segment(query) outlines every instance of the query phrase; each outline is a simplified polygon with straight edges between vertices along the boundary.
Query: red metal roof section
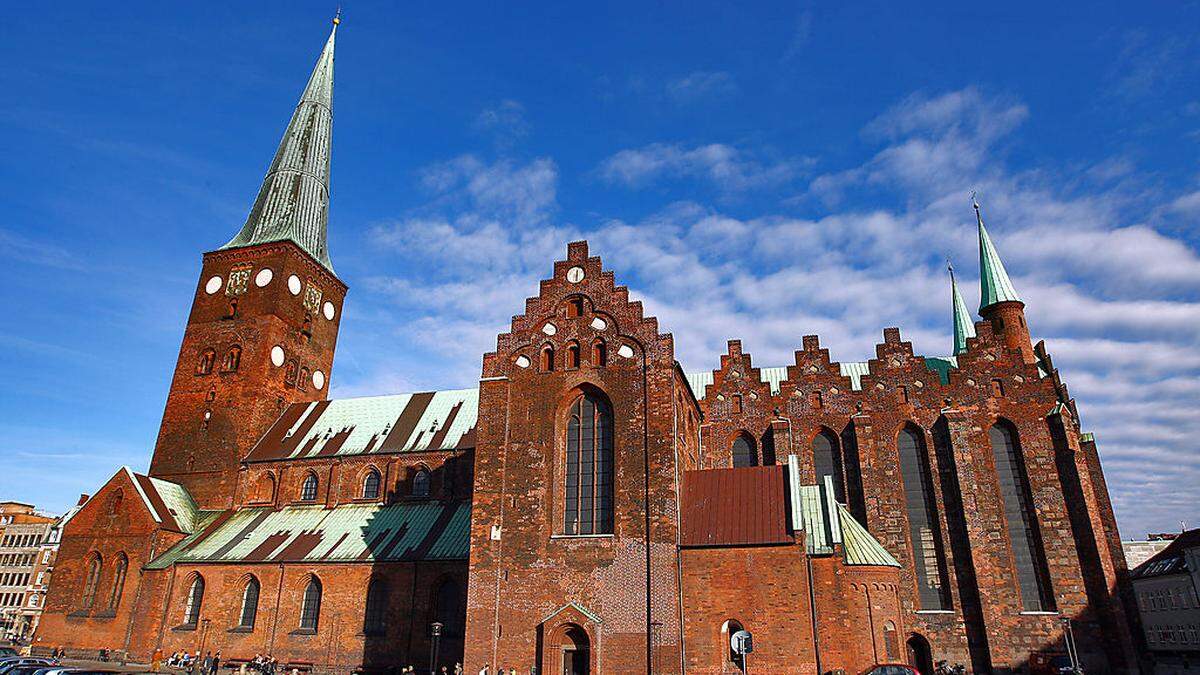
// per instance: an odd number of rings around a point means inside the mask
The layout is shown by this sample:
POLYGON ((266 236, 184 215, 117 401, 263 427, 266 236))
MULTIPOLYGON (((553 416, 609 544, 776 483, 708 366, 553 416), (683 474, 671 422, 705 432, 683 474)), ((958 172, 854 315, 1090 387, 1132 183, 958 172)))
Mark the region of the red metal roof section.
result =
POLYGON ((686 471, 683 483, 681 537, 681 546, 734 546, 794 543, 787 527, 786 492, 783 465, 686 471))

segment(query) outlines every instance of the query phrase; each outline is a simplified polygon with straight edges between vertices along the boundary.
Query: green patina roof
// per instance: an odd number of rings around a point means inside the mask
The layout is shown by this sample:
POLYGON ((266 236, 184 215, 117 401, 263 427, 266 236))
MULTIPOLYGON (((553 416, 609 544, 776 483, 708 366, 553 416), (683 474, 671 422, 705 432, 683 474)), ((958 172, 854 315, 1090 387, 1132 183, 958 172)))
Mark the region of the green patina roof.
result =
POLYGON ((985 228, 978 204, 974 204, 977 214, 980 261, 980 276, 981 292, 980 311, 997 303, 1005 301, 1021 301, 1007 273, 1000 257, 985 228))
POLYGON ((853 517, 845 506, 839 504, 840 518, 845 555, 847 564, 854 565, 876 565, 900 567, 900 563, 853 517))
POLYGON ((924 357, 925 366, 931 371, 936 372, 942 385, 949 385, 949 375, 950 371, 958 367, 956 355, 946 357, 924 357))
POLYGON ((791 455, 788 462, 789 489, 794 504, 799 503, 798 513, 793 515, 793 529, 804 529, 806 549, 810 555, 829 555, 835 553, 835 544, 842 544, 845 563, 849 565, 872 565, 900 567, 900 563, 854 517, 844 505, 835 502, 832 477, 826 476, 824 485, 798 485, 799 467, 797 456, 791 455))
POLYGON ((967 339, 976 337, 973 319, 959 290, 955 280, 953 267, 949 265, 952 295, 954 343, 953 355, 957 356, 967 350, 967 339))

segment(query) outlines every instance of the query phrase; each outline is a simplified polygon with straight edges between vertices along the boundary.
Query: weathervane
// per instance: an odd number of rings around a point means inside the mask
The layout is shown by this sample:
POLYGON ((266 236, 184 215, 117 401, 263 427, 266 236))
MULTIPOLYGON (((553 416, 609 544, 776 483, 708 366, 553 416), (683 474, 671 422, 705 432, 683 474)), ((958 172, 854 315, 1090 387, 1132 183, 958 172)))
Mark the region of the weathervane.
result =
POLYGON ((335 26, 339 25, 341 21, 340 17, 341 15, 341 7, 342 6, 338 5, 335 16, 332 21, 335 26))

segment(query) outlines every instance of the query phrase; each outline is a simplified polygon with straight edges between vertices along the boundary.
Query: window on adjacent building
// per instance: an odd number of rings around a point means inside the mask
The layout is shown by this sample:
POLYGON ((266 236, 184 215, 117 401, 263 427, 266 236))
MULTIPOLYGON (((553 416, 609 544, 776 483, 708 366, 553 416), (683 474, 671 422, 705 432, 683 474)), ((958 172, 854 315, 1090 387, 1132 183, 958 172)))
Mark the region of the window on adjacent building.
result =
POLYGON ((322 593, 322 587, 316 576, 310 578, 303 595, 299 627, 304 630, 316 631, 318 626, 322 593))
POLYGON ((362 490, 362 498, 367 499, 378 499, 380 492, 380 487, 381 479, 378 471, 370 470, 364 479, 362 490))
POLYGON ((250 576, 244 586, 238 627, 247 629, 251 629, 255 626, 260 590, 260 584, 256 577, 250 576))
POLYGON ((753 439, 747 433, 740 433, 734 440, 732 446, 732 459, 734 467, 745 467, 757 465, 757 456, 753 439))
POLYGON ((921 609, 934 610, 948 609, 950 603, 949 584, 928 460, 923 431, 912 426, 907 426, 900 431, 897 442, 901 475, 903 482, 912 553, 921 609))
POLYGON ((607 402, 592 394, 582 394, 570 405, 567 429, 564 484, 564 532, 571 535, 586 534, 607 534, 613 532, 613 423, 611 409, 607 402))
POLYGON ((205 587, 204 579, 200 575, 196 575, 193 580, 188 592, 183 619, 183 624, 189 626, 194 626, 198 624, 200 616, 205 587))
POLYGON ((1016 430, 1007 422, 999 421, 988 431, 994 457, 996 472, 1003 503, 1006 523, 1023 606, 1026 611, 1052 610, 1054 606, 1048 571, 1022 452, 1016 430))
POLYGON ((314 501, 317 499, 318 487, 318 480, 315 474, 309 473, 305 478, 303 482, 300 497, 301 501, 314 501))

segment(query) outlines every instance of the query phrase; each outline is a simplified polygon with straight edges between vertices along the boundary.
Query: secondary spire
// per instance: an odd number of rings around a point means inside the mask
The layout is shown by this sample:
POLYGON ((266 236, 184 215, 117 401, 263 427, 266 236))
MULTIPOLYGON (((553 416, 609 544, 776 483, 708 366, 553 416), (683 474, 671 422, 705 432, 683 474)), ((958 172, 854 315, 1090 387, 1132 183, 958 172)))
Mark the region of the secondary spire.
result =
POLYGON ((333 90, 334 52, 336 32, 340 21, 340 9, 332 21, 333 27, 288 125, 243 228, 222 250, 278 241, 293 241, 329 271, 333 272, 327 241, 333 90))
POLYGON ((955 278, 953 265, 948 262, 947 267, 950 277, 952 296, 954 344, 954 356, 959 355, 967 350, 967 339, 976 337, 974 323, 963 298, 958 289, 955 278))
POLYGON ((980 260, 980 312, 997 303, 1007 301, 1021 301, 991 240, 985 227, 979 203, 972 194, 972 203, 977 216, 980 260))

